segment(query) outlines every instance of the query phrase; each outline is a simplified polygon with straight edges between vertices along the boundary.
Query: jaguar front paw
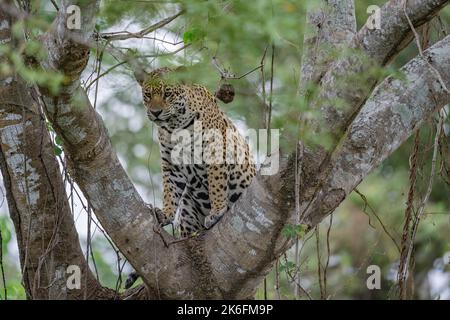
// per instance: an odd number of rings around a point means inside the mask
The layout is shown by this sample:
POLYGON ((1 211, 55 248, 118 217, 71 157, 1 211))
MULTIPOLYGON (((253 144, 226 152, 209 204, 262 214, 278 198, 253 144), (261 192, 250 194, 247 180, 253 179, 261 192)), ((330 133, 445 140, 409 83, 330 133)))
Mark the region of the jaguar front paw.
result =
POLYGON ((153 210, 159 225, 162 227, 163 227, 172 223, 172 221, 161 209, 154 207, 153 210))
POLYGON ((217 212, 212 212, 207 216, 205 218, 204 223, 204 227, 207 229, 209 229, 217 223, 223 216, 227 210, 227 208, 225 208, 217 212))

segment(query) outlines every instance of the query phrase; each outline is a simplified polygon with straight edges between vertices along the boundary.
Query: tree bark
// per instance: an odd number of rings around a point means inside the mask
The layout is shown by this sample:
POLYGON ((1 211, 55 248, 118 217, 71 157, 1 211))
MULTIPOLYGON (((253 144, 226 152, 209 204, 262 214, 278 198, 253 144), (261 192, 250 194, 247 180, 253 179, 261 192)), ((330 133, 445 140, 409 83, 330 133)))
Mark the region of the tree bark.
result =
MULTIPOLYGON (((35 87, 30 87, 17 74, 0 78, 0 166, 5 186, 10 215, 16 231, 21 265, 23 276, 22 282, 28 299, 103 299, 124 298, 129 296, 142 297, 142 293, 138 294, 133 290, 120 295, 113 290, 102 287, 87 266, 86 260, 81 249, 60 171, 45 119, 39 109, 38 94, 35 87), (80 287, 71 289, 67 286, 68 277, 73 273, 67 272, 69 266, 79 267, 81 274, 80 287)), ((12 41, 10 28, 13 20, 8 13, 0 8, 0 43, 8 43, 12 41)))
MULTIPOLYGON (((445 88, 450 86, 449 36, 425 51, 425 58, 417 57, 403 68, 406 80, 388 78, 379 85, 367 101, 371 91, 361 84, 351 86, 335 86, 351 73, 363 72, 375 64, 383 67, 410 41, 410 30, 402 8, 402 1, 390 1, 381 9, 385 19, 383 31, 369 31, 365 27, 356 34, 352 0, 323 1, 333 8, 326 16, 327 26, 336 26, 337 32, 327 32, 327 37, 316 37, 314 41, 338 48, 348 43, 369 57, 369 63, 347 56, 332 62, 325 56, 316 67, 306 55, 302 76, 303 85, 312 80, 320 85, 319 97, 312 100, 313 107, 322 108, 323 114, 318 123, 324 121, 331 129, 330 133, 339 145, 325 153, 320 149, 306 147, 301 159, 292 154, 282 157, 278 174, 271 176, 257 175, 250 186, 233 207, 215 227, 197 237, 174 243, 173 237, 158 228, 150 205, 145 204, 120 164, 102 120, 91 104, 80 84, 80 75, 89 60, 89 43, 92 35, 98 1, 63 1, 51 31, 43 38, 49 58, 41 67, 65 73, 66 78, 59 94, 55 96, 41 88, 45 95, 43 108, 48 119, 61 139, 71 176, 81 189, 103 227, 116 245, 142 277, 148 290, 145 297, 183 299, 218 298, 240 299, 253 297, 255 291, 278 257, 292 245, 292 241, 281 234, 284 225, 297 223, 295 180, 296 168, 301 160, 300 208, 303 219, 299 221, 311 229, 336 208, 367 174, 404 142, 407 137, 438 110, 450 101, 450 97, 445 88), (71 4, 79 4, 83 13, 82 30, 67 30, 65 8, 71 4), (337 96, 348 102, 348 107, 338 113, 333 103, 326 103, 337 96)), ((34 137, 41 133, 43 119, 30 106, 37 108, 30 95, 36 90, 22 86, 19 78, 1 82, 3 93, 14 83, 19 96, 29 100, 24 104, 10 98, 1 101, 2 167, 9 192, 8 201, 18 232, 23 267, 31 284, 39 271, 45 284, 50 284, 56 272, 68 263, 84 265, 84 259, 78 241, 47 132, 39 145, 34 137), (32 215, 29 210, 32 199, 42 200, 41 194, 48 194, 47 190, 56 190, 46 198, 52 204, 32 215), (36 266, 43 254, 53 259, 45 259, 46 273, 36 266), (17 153, 23 159, 31 159, 30 165, 12 161, 17 153), (27 225, 22 222, 36 216, 41 223, 27 225), (19 152, 19 144, 32 141, 33 145, 19 152), (30 270, 24 266, 31 257, 34 267, 30 270), (27 189, 20 188, 20 181, 26 181, 27 189)), ((424 1, 408 1, 408 14, 416 27, 433 17, 448 1, 428 0, 424 1)), ((65 292, 58 281, 56 293, 36 293, 30 284, 26 284, 31 298, 80 297, 75 293, 65 292)), ((108 290, 103 289, 89 271, 84 268, 91 297, 111 297, 108 290)), ((143 298, 140 288, 128 293, 129 298, 143 298)), ((309 18, 317 33, 322 32, 314 18, 309 18)), ((368 78, 368 85, 372 89, 378 79, 368 78)))
MULTIPOLYGON (((0 78, 0 166, 5 184, 10 215, 13 220, 18 240, 20 259, 23 275, 23 283, 28 298, 39 299, 81 299, 86 291, 88 297, 103 295, 103 289, 95 279, 88 268, 78 241, 78 237, 70 210, 61 176, 45 121, 39 111, 36 90, 26 85, 16 74, 0 78), (78 266, 85 281, 78 290, 69 290, 66 285, 68 275, 66 271, 69 265, 78 266)), ((13 20, 4 10, 0 10, 0 43, 11 43, 11 26, 13 20)))
MULTIPOLYGON (((398 53, 410 43, 413 38, 413 34, 404 11, 404 1, 392 0, 381 7, 380 15, 381 19, 381 30, 372 30, 365 24, 349 43, 351 51, 334 61, 320 81, 320 88, 316 99, 312 103, 311 108, 320 110, 321 117, 311 125, 314 134, 331 140, 333 148, 342 136, 351 121, 357 114, 379 80, 371 71, 371 69, 385 66, 396 57, 398 53)), ((434 17, 450 1, 446 0, 407 0, 406 5, 406 12, 416 29, 434 17)))

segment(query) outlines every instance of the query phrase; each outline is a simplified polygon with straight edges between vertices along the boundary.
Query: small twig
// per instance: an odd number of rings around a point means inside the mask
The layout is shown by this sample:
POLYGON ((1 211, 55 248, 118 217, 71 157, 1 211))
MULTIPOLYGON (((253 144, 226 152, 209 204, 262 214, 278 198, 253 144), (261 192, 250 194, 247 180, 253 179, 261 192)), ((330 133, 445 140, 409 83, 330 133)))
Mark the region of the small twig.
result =
MULTIPOLYGON (((305 290, 301 284, 299 278, 297 281, 287 267, 286 270, 286 274, 287 278, 289 278, 294 284, 294 285, 298 287, 300 291, 306 295, 309 300, 313 300, 312 296, 308 293, 306 289, 305 290)), ((288 261, 287 258, 286 254, 284 254, 285 263, 287 264, 288 261)), ((298 266, 297 267, 298 269, 298 266)))
POLYGON ((119 293, 119 290, 122 284, 122 272, 124 268, 127 261, 123 261, 122 265, 120 265, 120 260, 117 261, 118 267, 118 275, 116 283, 115 292, 114 300, 115 299, 116 299, 119 293))
POLYGON ((109 41, 126 40, 132 38, 141 38, 149 33, 154 31, 166 25, 184 13, 183 10, 174 15, 158 22, 138 32, 134 33, 126 31, 117 32, 103 33, 99 34, 99 38, 105 39, 109 41))
MULTIPOLYGON (((156 226, 156 225, 153 227, 153 231, 160 236, 161 239, 165 247, 168 248, 169 246, 168 242, 166 240, 163 235, 161 231, 162 228, 160 226, 156 226)), ((156 219, 155 221, 157 221, 156 219)))
MULTIPOLYGON (((96 62, 97 60, 97 66, 96 70, 97 76, 100 74, 103 58, 105 46, 100 50, 97 49, 97 53, 98 51, 96 62)), ((96 109, 97 105, 98 93, 99 85, 99 81, 96 81, 95 92, 94 97, 93 108, 96 109)))
MULTIPOLYGON (((387 229, 385 225, 381 219, 378 215, 373 207, 369 204, 368 200, 365 195, 360 192, 356 187, 354 190, 361 198, 364 202, 364 207, 363 211, 367 214, 365 210, 366 206, 370 209, 372 213, 380 224, 383 230, 393 242, 399 252, 401 252, 401 251, 400 247, 395 239, 392 235, 387 229)), ((370 223, 370 216, 369 218, 369 225, 370 223)))
POLYGON ((51 0, 52 5, 55 7, 56 11, 59 11, 59 9, 58 5, 57 5, 55 0, 51 0))
MULTIPOLYGON (((91 244, 91 221, 92 223, 91 208, 89 204, 88 205, 88 209, 87 214, 88 212, 87 231, 87 235, 86 254, 86 260, 85 271, 87 275, 87 273, 89 269, 89 260, 91 244)), ((88 286, 87 284, 88 276, 84 277, 85 281, 84 296, 84 300, 87 300, 87 296, 88 286)))
POLYGON ((436 166, 439 140, 443 127, 444 119, 443 112, 439 112, 439 120, 437 126, 435 135, 433 152, 431 166, 430 175, 426 192, 418 208, 416 216, 413 222, 410 241, 406 258, 406 267, 405 274, 407 274, 407 270, 409 265, 413 251, 415 237, 427 203, 431 194, 433 188, 433 184, 436 172, 436 166))
POLYGON ((323 288, 322 277, 321 261, 320 254, 320 241, 319 228, 317 225, 315 228, 316 243, 317 263, 318 281, 319 279, 320 295, 321 299, 324 299, 325 297, 323 288))
POLYGON ((167 248, 174 244, 186 241, 193 238, 198 237, 199 233, 195 233, 186 237, 174 240, 169 242, 165 239, 162 230, 161 232, 162 228, 159 226, 154 226, 153 229, 154 232, 159 235, 165 247, 167 248))
MULTIPOLYGON (((7 292, 6 281, 5 272, 3 262, 3 243, 2 232, 0 228, 0 268, 2 279, 4 291, 4 300, 7 300, 8 298, 7 292)), ((1 295, 0 298, 1 300, 1 295)))
POLYGON ((324 289, 325 297, 327 297, 327 272, 329 264, 331 252, 330 245, 330 235, 332 227, 333 221, 333 214, 330 215, 330 220, 329 225, 327 230, 326 239, 327 254, 327 258, 324 269, 323 277, 324 289))
MULTIPOLYGON (((273 100, 273 89, 274 69, 275 49, 275 44, 272 44, 271 61, 271 70, 270 87, 269 106, 269 111, 267 123, 267 129, 269 132, 271 125, 272 112, 273 100)), ((270 135, 268 131, 267 138, 267 144, 269 147, 269 143, 270 135)))
POLYGON ((265 80, 265 69, 264 71, 266 53, 267 53, 268 46, 266 46, 262 57, 260 62, 261 70, 260 68, 261 73, 261 77, 262 87, 261 86, 262 93, 262 97, 264 108, 264 122, 266 126, 266 128, 268 128, 267 123, 267 111, 266 109, 268 108, 266 103, 266 99, 265 80))
POLYGON ((267 277, 265 277, 263 281, 264 298, 264 300, 268 300, 267 293, 267 277))

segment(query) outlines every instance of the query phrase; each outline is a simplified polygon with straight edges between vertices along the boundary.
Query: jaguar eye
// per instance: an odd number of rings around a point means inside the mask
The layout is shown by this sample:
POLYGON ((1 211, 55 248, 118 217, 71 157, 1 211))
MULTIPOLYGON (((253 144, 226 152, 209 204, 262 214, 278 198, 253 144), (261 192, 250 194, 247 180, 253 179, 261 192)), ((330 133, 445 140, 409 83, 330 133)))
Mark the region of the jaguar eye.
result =
POLYGON ((169 90, 165 90, 164 93, 164 98, 167 98, 171 96, 171 91, 169 90))

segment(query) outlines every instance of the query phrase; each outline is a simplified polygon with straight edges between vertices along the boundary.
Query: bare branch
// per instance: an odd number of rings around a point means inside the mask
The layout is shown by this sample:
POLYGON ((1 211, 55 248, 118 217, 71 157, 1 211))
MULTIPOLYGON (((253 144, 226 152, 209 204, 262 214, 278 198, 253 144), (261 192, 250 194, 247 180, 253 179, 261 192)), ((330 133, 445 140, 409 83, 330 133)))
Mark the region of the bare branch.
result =
MULTIPOLYGON (((378 89, 356 118, 345 140, 332 156, 330 164, 330 175, 322 186, 316 185, 318 178, 323 178, 317 168, 324 158, 305 147, 302 159, 302 177, 296 185, 303 192, 297 200, 294 183, 299 159, 292 156, 281 158, 280 173, 274 176, 258 176, 233 208, 212 230, 183 241, 173 241, 171 236, 158 229, 150 207, 144 203, 121 166, 100 116, 96 113, 78 80, 88 60, 89 45, 84 45, 92 36, 97 2, 79 1, 83 14, 83 29, 75 32, 80 41, 75 39, 65 25, 65 9, 70 2, 66 1, 62 4, 52 31, 44 37, 49 56, 46 68, 61 71, 67 78, 59 95, 55 97, 47 93, 45 110, 48 118, 61 138, 71 175, 83 191, 100 222, 113 241, 144 279, 149 296, 161 298, 250 298, 275 261, 293 242, 281 233, 287 223, 296 224, 298 211, 306 212, 305 221, 312 228, 337 206, 365 175, 394 150, 424 120, 450 99, 421 57, 417 58, 404 68, 409 83, 389 78, 378 89), (320 188, 316 198, 310 203, 312 189, 320 188)), ((423 54, 442 76, 442 82, 447 84, 450 78, 449 61, 445 54, 449 46, 447 38, 423 54)), ((329 40, 331 44, 346 43, 354 31, 354 15, 346 13, 343 17, 342 34, 338 32, 329 40)), ((398 33, 408 22, 393 19, 387 21, 397 27, 386 30, 396 40, 391 47, 398 48, 401 37, 398 33)), ((435 0, 434 6, 425 13, 409 12, 412 23, 420 23, 421 19, 428 19, 439 6, 435 0)), ((327 1, 337 8, 335 12, 340 16, 339 5, 345 3, 353 8, 352 1, 327 1)), ((143 297, 141 287, 127 296, 143 297)), ((368 44, 355 36, 353 46, 368 44)), ((383 33, 366 51, 370 54, 383 33)), ((119 40, 131 34, 109 35, 119 40)), ((377 48, 387 56, 392 52, 377 48)), ((368 39, 374 35, 362 35, 368 39)), ((391 1, 389 5, 394 6, 396 1, 391 1)), ((343 121, 335 119, 337 125, 343 121)), ((364 97, 356 96, 363 101, 364 97)))
POLYGON ((412 257, 413 253, 414 243, 419 225, 423 217, 425 208, 427 204, 433 188, 433 183, 435 178, 436 172, 436 166, 439 143, 439 139, 443 130, 443 126, 445 115, 442 111, 439 114, 439 120, 436 129, 435 137, 433 146, 433 150, 430 175, 428 180, 426 192, 418 207, 417 212, 413 220, 410 233, 410 238, 408 242, 407 241, 406 253, 402 262, 402 267, 404 268, 399 268, 399 272, 398 276, 400 291, 400 299, 405 299, 407 292, 404 284, 408 278, 408 274, 411 272, 410 267, 412 257))
POLYGON ((180 11, 174 15, 164 19, 138 32, 134 33, 126 31, 107 33, 100 33, 100 38, 110 41, 126 40, 133 38, 143 38, 148 34, 168 24, 184 13, 184 11, 180 11))
MULTIPOLYGON (((89 269, 85 268, 85 260, 79 244, 78 235, 76 231, 58 165, 44 119, 40 112, 36 92, 15 76, 8 75, 0 81, 0 165, 5 183, 10 214, 15 226, 23 275, 23 283, 28 297, 38 299, 80 299, 80 290, 71 290, 66 287, 66 268, 70 265, 78 266, 87 281, 82 285, 87 285, 93 295, 106 292, 94 278, 89 269)), ((10 28, 13 20, 8 12, 1 7, 0 12, 0 23, 2 27, 0 38, 1 43, 8 43, 11 39, 10 28)), ((15 12, 17 7, 10 5, 15 12)))
POLYGON ((411 135, 423 122, 448 103, 450 99, 450 95, 441 84, 441 79, 437 78, 434 71, 429 67, 428 62, 439 72, 446 86, 450 84, 450 35, 424 52, 424 57, 418 56, 401 69, 405 76, 405 80, 389 77, 379 85, 359 113, 349 128, 346 137, 332 156, 330 170, 331 174, 321 189, 318 196, 310 208, 307 220, 308 225, 314 225, 335 209, 340 202, 351 192, 370 171, 377 166, 411 135))
MULTIPOLYGON (((321 118, 313 126, 316 132, 330 137, 337 143, 343 132, 369 95, 378 79, 370 74, 370 69, 375 66, 383 66, 390 62, 412 39, 413 35, 404 10, 403 1, 391 0, 381 8, 381 30, 371 30, 367 24, 358 32, 350 43, 350 47, 363 56, 348 54, 334 62, 321 80, 321 86, 319 95, 314 101, 312 108, 321 110, 321 118), (350 81, 352 77, 364 75, 368 74, 364 81, 350 81), (337 107, 337 100, 341 101, 337 107)), ((414 27, 418 27, 433 18, 449 1, 445 0, 409 0, 406 9, 409 18, 414 27)))
POLYGON ((86 285, 91 295, 96 296, 98 292, 106 293, 87 268, 81 249, 56 159, 44 119, 40 114, 36 103, 29 94, 29 89, 21 81, 13 80, 10 84, 0 87, 0 123, 1 147, 0 162, 3 176, 5 180, 10 213, 17 233, 21 264, 24 274, 23 282, 28 296, 37 299, 81 299, 80 290, 72 290, 66 287, 67 275, 66 268, 72 264, 79 267, 86 282, 82 286, 86 285))
MULTIPOLYGON (((299 93, 303 97, 306 104, 309 104, 311 96, 311 86, 319 83, 331 62, 334 51, 340 50, 350 42, 356 32, 356 22, 354 4, 354 0, 329 0, 325 1, 320 1, 320 7, 311 9, 307 14, 307 27, 311 28, 310 33, 305 36, 299 87, 299 93)), ((301 176, 301 169, 297 167, 295 190, 297 219, 296 224, 299 224, 303 217, 304 212, 300 211, 300 188, 299 180, 301 176)), ((305 121, 308 121, 308 114, 300 113, 298 124, 299 128, 304 126, 305 121)), ((295 263, 299 265, 299 239, 297 239, 295 245, 295 263)), ((295 286, 295 296, 299 297, 299 286, 295 286)), ((299 158, 299 153, 297 148, 296 155, 296 163, 300 163, 299 158)), ((298 283, 298 272, 298 268, 295 277, 298 283)), ((301 143, 303 151, 303 143, 301 143)))
POLYGON ((123 65, 125 64, 129 64, 133 67, 137 67, 137 65, 138 65, 136 60, 140 58, 152 58, 168 56, 173 55, 185 49, 191 45, 187 44, 171 52, 166 52, 164 53, 147 55, 127 57, 119 52, 116 52, 124 58, 125 59, 112 66, 92 80, 85 88, 87 92, 91 86, 95 83, 101 78, 109 73, 118 67, 123 65))
MULTIPOLYGON (((167 297, 186 298, 194 294, 190 291, 193 286, 182 279, 189 278, 186 274, 190 272, 189 264, 182 265, 176 274, 172 273, 174 266, 179 265, 180 256, 185 256, 185 243, 176 243, 167 249, 158 234, 153 231, 156 224, 152 214, 152 208, 144 203, 120 163, 114 150, 103 122, 92 106, 85 92, 80 85, 79 77, 87 62, 90 47, 81 45, 65 27, 65 2, 59 11, 56 23, 58 27, 45 37, 45 42, 49 55, 48 66, 62 72, 67 76, 67 80, 56 97, 49 95, 45 96, 45 111, 56 132, 61 138, 70 174, 83 192, 101 224, 115 244, 144 279, 150 296, 162 298, 167 297)), ((93 32, 93 22, 97 5, 92 2, 81 1, 79 5, 83 7, 85 27, 77 33, 80 39, 89 39, 93 32)), ((167 234, 166 238, 170 240, 171 236, 167 234)))

